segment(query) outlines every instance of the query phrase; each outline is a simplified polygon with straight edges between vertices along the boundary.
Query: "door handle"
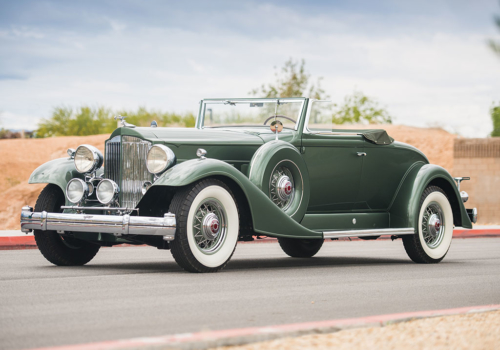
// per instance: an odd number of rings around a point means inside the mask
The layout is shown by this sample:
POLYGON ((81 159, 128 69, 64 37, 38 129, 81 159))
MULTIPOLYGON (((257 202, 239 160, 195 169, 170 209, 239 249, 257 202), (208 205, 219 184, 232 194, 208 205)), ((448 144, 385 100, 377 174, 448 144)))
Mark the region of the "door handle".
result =
POLYGON ((357 155, 360 156, 365 156, 368 155, 364 152, 357 152, 357 155))

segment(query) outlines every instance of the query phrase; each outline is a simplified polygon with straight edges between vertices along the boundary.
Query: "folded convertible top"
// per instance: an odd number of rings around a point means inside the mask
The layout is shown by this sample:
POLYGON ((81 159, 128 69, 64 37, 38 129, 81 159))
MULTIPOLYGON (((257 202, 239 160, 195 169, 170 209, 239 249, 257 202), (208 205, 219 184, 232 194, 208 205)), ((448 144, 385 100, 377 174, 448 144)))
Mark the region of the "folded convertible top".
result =
POLYGON ((366 140, 378 145, 386 145, 390 144, 395 141, 394 140, 393 138, 389 136, 385 130, 381 129, 371 129, 367 130, 360 130, 360 132, 366 140))

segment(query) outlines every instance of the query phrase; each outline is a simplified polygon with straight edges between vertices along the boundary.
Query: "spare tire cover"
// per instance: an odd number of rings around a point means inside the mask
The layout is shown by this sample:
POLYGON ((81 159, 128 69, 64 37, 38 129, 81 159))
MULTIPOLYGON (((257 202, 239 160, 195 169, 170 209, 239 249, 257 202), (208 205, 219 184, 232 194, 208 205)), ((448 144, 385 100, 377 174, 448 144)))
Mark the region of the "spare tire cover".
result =
POLYGON ((303 218, 306 212, 309 201, 310 190, 308 173, 306 165, 301 155, 293 145, 284 141, 272 141, 265 144, 258 149, 254 155, 250 163, 249 174, 249 179, 253 183, 260 189, 279 207, 287 214, 296 221, 300 222, 303 218))

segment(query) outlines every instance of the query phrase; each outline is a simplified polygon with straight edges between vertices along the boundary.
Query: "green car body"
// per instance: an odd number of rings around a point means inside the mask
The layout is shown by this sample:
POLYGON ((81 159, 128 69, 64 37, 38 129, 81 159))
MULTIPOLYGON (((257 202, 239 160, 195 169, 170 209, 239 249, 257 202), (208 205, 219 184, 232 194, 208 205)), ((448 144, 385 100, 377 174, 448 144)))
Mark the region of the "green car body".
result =
MULTIPOLYGON (((370 133, 362 130, 334 130, 328 133, 309 132, 306 124, 312 99, 298 99, 301 104, 300 116, 295 128, 285 128, 278 136, 267 127, 235 127, 213 128, 203 127, 207 99, 202 102, 196 128, 134 127, 127 125, 116 129, 107 141, 129 137, 148 143, 149 148, 154 145, 165 145, 175 153, 175 164, 159 175, 144 175, 149 185, 136 204, 140 214, 146 213, 155 216, 153 206, 160 203, 163 208, 167 208, 175 192, 205 179, 217 179, 227 184, 237 199, 241 219, 239 240, 251 240, 256 236, 304 239, 336 238, 335 232, 342 232, 344 236, 377 236, 393 232, 397 237, 399 229, 412 234, 417 226, 422 195, 428 186, 437 186, 445 192, 452 209, 454 226, 472 228, 471 218, 464 206, 459 190, 450 174, 442 167, 430 164, 425 155, 413 146, 385 138, 383 142, 371 139, 370 133), (281 161, 296 166, 300 171, 296 173, 293 191, 299 199, 286 210, 279 207, 271 198, 268 178, 281 161), (196 156, 199 148, 206 150, 206 156, 196 156)), ((30 178, 29 183, 46 183, 56 185, 65 193, 68 182, 76 177, 85 181, 85 175, 77 171, 73 159, 63 158, 42 165, 34 171, 30 178)), ((124 236, 101 233, 74 232, 76 238, 110 245, 133 241, 124 236)), ((121 159, 120 168, 138 166, 130 160, 121 159)), ((159 246, 157 241, 142 240, 143 243, 159 246)), ((100 178, 107 174, 100 168, 96 174, 100 178)), ((384 136, 384 131, 375 131, 375 135, 384 136)), ((100 206, 95 201, 86 206, 100 206)), ((66 207, 73 205, 66 198, 66 207)), ((69 214, 76 211, 65 209, 69 214)), ((90 213, 87 209, 79 213, 90 213)))

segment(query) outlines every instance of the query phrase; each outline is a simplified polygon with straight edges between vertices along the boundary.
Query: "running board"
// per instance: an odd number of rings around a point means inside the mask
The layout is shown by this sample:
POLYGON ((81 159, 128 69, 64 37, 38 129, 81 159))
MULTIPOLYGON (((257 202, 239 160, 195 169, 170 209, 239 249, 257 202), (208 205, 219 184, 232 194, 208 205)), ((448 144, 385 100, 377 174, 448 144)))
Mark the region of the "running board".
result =
POLYGON ((415 233, 414 228, 393 228, 389 229, 379 229, 361 230, 329 231, 323 231, 323 239, 333 238, 354 237, 364 237, 386 235, 410 235, 415 233))

